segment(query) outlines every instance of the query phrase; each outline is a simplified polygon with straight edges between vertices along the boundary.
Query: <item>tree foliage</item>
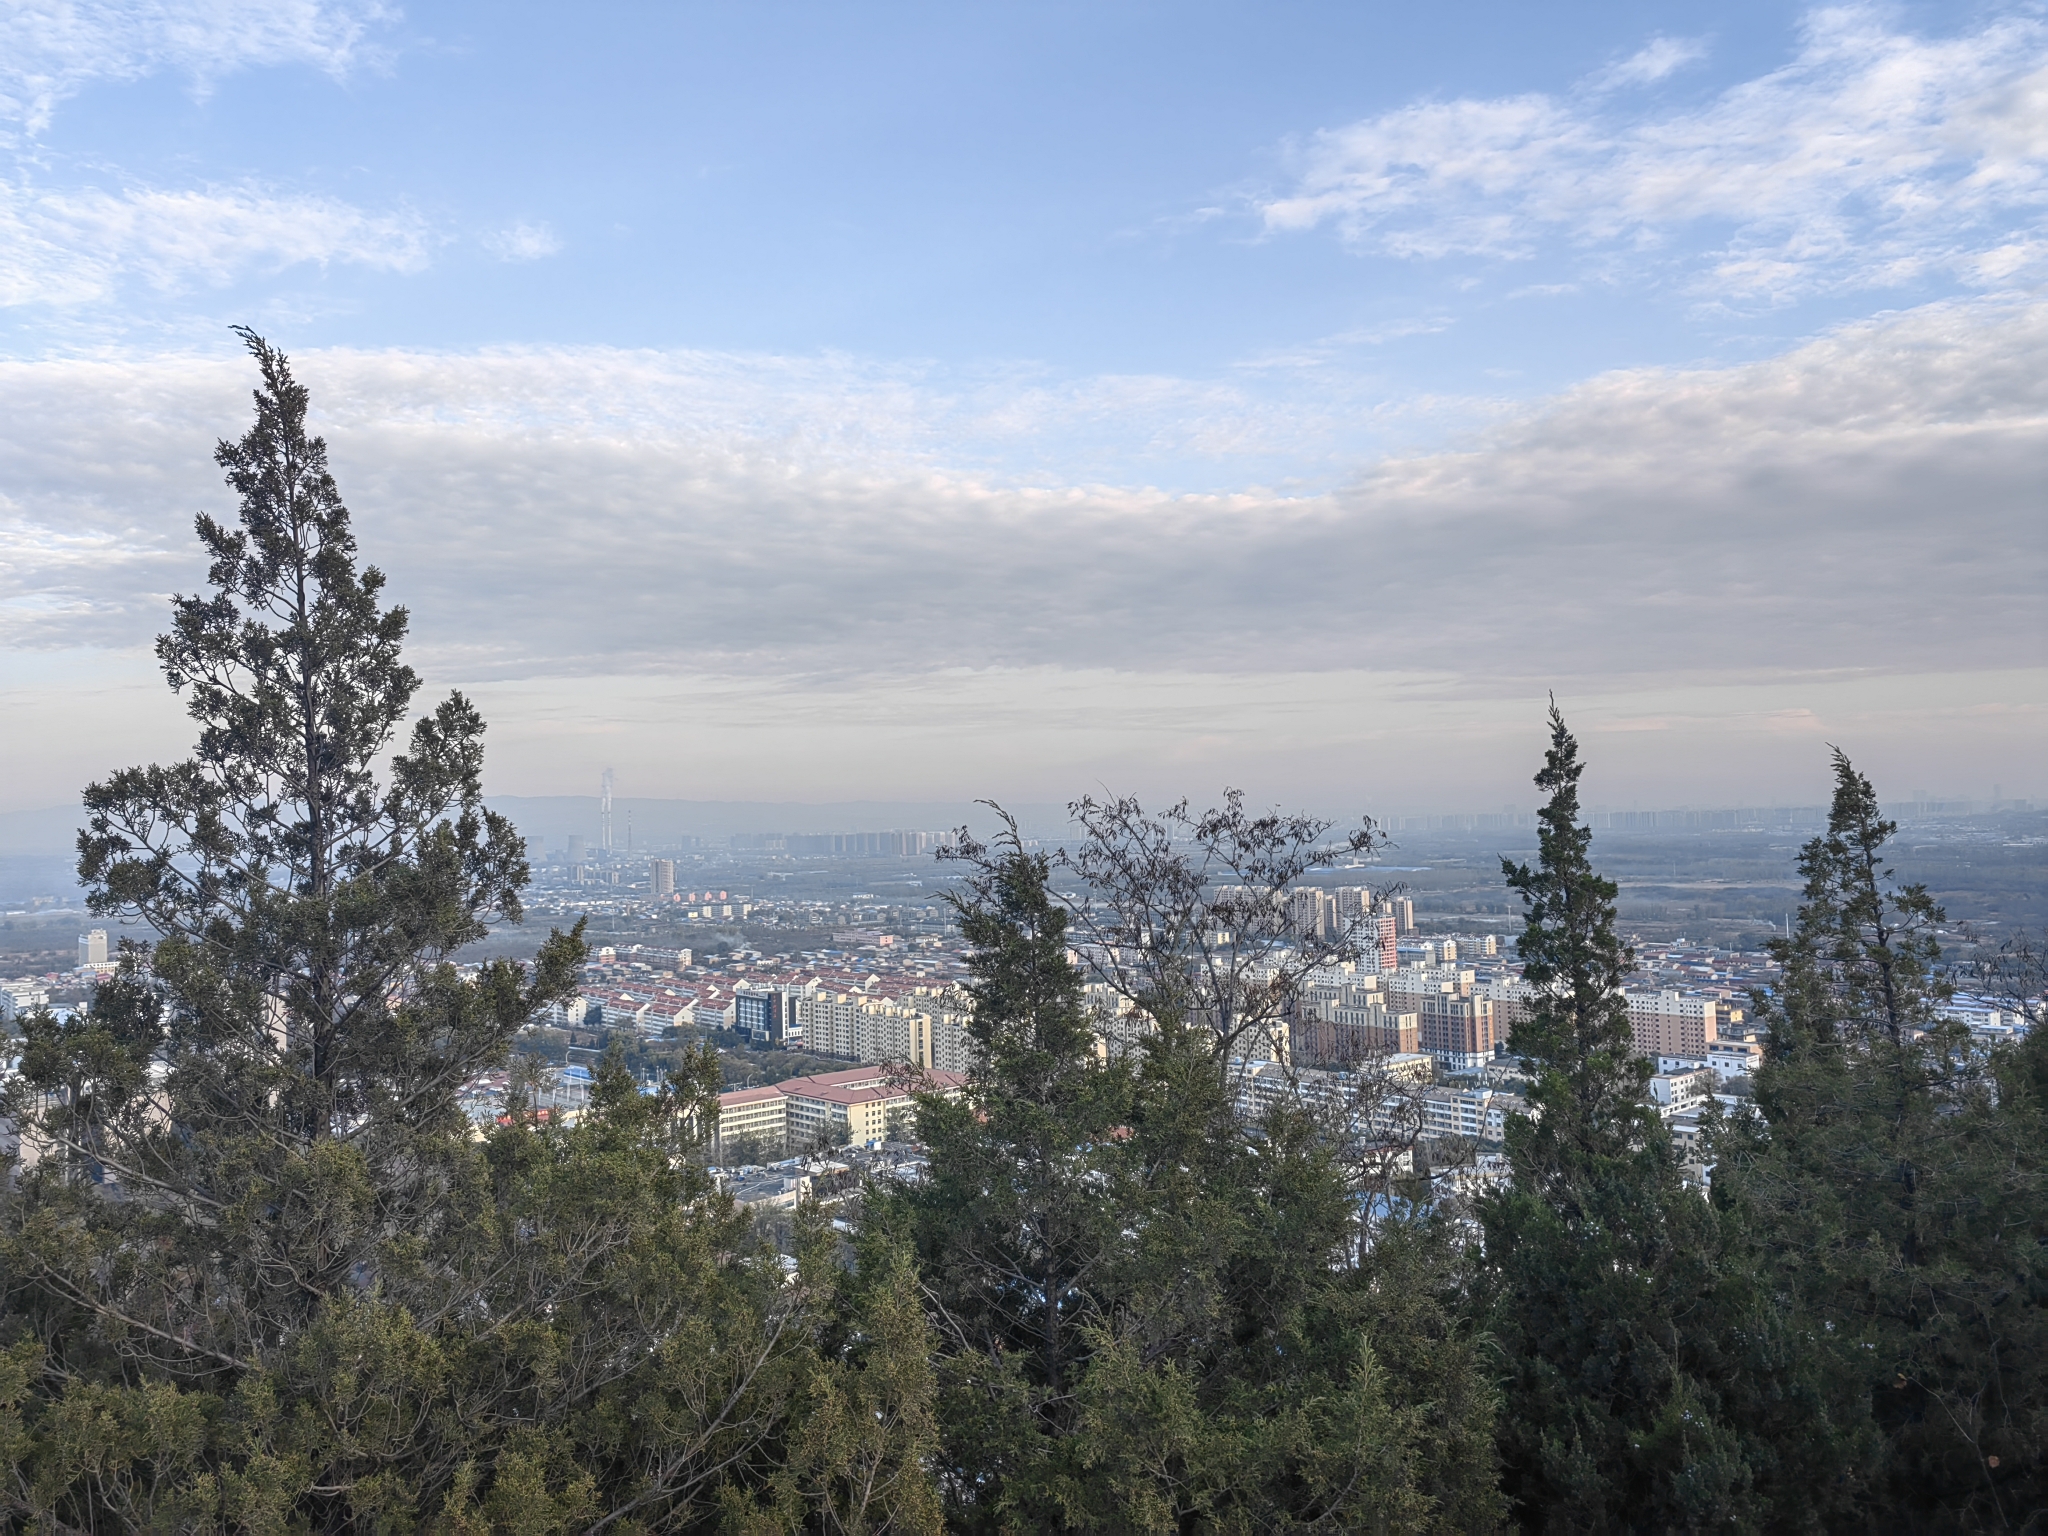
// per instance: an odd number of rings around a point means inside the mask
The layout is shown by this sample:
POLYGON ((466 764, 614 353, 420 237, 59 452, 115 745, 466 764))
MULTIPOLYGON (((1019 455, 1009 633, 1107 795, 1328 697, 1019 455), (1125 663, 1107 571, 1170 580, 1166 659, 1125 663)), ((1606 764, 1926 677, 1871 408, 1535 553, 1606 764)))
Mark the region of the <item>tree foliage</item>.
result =
POLYGON ((1525 1526, 1559 1532, 1798 1528, 1826 1515, 1827 1501, 1804 1484, 1817 1459, 1809 1448, 1827 1442, 1825 1406, 1806 1379, 1795 1328, 1774 1309, 1715 1208, 1685 1183, 1645 1086, 1654 1066, 1636 1053, 1622 989, 1634 959, 1616 932, 1615 889, 1590 863, 1591 830, 1580 824, 1578 744, 1553 704, 1550 745, 1535 784, 1546 792, 1535 867, 1503 860, 1505 882, 1523 896, 1527 917, 1518 948, 1537 998, 1509 1044, 1531 1072, 1530 1115, 1510 1120, 1506 1144, 1513 1182, 1480 1202, 1484 1252, 1479 1294, 1503 1350, 1506 1378, 1501 1440, 1506 1487, 1525 1526), (1789 1442, 1776 1432, 1807 1416, 1789 1442))
POLYGON ((1950 987, 1940 967, 1940 909, 1921 886, 1898 882, 1885 851, 1897 828, 1880 814, 1873 786, 1838 750, 1829 827, 1799 854, 1805 891, 1796 932, 1773 945, 1783 983, 1757 1001, 1771 1044, 1756 1086, 1757 1118, 1729 1129, 1717 1188, 1748 1223, 1776 1288, 1794 1302, 1852 1408, 1863 1454, 1844 1460, 1840 1477, 1872 1524, 1911 1529, 2035 1529, 2048 1514, 2048 1037, 2037 1027, 2020 1045, 1986 1048, 1942 1015, 1950 987))

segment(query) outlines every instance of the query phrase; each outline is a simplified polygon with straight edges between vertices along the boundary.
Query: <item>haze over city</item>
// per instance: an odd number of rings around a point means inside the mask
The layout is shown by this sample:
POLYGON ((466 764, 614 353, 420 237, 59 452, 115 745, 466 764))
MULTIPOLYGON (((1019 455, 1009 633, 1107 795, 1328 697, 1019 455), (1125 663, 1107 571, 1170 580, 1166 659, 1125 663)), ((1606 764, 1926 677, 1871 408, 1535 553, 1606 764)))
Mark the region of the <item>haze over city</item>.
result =
POLYGON ((245 425, 251 375, 232 323, 256 327, 293 356, 369 559, 410 609, 427 696, 460 686, 491 721, 486 786, 494 795, 587 795, 610 766, 624 797, 762 801, 1061 800, 1099 788, 1371 811, 1522 809, 1551 689, 1586 740, 1593 804, 1821 803, 1834 741, 1891 797, 2046 798, 2042 608, 2048 393, 2048 25, 2020 5, 676 7, 298 4, 13 7, 0 24, 0 737, 0 812, 60 806, 114 765, 181 755, 190 730, 149 653, 170 596, 204 583, 192 516, 232 510, 209 448, 245 425))

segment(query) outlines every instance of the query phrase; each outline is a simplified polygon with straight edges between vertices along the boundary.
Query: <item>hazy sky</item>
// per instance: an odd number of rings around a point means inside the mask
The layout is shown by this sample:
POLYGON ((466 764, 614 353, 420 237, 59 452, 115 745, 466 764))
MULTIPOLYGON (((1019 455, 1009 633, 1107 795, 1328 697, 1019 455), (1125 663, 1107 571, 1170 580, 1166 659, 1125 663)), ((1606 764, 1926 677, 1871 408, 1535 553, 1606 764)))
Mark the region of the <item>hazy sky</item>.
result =
POLYGON ((503 794, 587 793, 610 764, 623 794, 701 799, 1058 798, 1103 786, 1385 811, 1526 806, 1552 687, 1588 740, 1591 800, 1652 806, 1822 799, 1830 740, 1875 772, 1882 792, 2048 797, 2048 23, 2038 5, 1470 4, 329 4, 314 0, 12 0, 0 22, 0 811, 60 803, 109 767, 180 754, 190 733, 147 654, 170 593, 200 584, 192 515, 233 511, 209 450, 245 428, 252 371, 225 327, 247 321, 294 354, 366 551, 414 613, 414 659, 433 688, 472 691, 493 720, 488 785, 503 794))

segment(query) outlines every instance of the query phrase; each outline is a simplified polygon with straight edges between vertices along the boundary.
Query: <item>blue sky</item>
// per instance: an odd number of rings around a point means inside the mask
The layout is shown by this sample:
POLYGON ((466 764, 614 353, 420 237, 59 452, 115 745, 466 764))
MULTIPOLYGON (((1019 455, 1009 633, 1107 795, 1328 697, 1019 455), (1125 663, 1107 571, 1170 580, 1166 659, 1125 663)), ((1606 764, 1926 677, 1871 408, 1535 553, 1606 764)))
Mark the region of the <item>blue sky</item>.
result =
POLYGON ((607 761, 637 793, 828 799, 993 793, 1054 799, 1104 782, 1178 794, 1236 781, 1278 797, 1446 809, 1522 798, 1542 696, 1553 685, 1606 737, 1613 798, 1664 804, 1816 795, 1825 737, 1942 792, 2043 793, 2040 590, 2048 29, 2038 6, 1530 5, 522 6, 29 1, 0 12, 0 460, 0 641, 8 645, 9 805, 48 804, 112 761, 177 752, 181 727, 147 667, 165 593, 192 585, 191 512, 221 504, 205 449, 238 429, 245 375, 225 326, 252 322, 293 352, 323 409, 368 552, 390 568, 434 683, 476 690, 499 722, 499 788, 576 791, 607 761))

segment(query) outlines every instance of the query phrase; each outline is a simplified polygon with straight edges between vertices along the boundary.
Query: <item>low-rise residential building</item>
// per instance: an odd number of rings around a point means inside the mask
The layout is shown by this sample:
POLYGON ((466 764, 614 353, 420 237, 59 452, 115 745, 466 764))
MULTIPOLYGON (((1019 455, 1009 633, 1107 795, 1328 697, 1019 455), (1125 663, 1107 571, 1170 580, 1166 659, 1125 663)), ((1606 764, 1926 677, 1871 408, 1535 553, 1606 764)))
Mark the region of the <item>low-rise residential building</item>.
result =
POLYGON ((1659 1072, 1649 1079, 1648 1092, 1660 1115, 1668 1120, 1676 1114, 1701 1108, 1713 1098, 1717 1082, 1715 1072, 1706 1066, 1695 1069, 1669 1073, 1659 1072))
POLYGON ((1710 1069, 1722 1083, 1734 1077, 1751 1075, 1761 1063, 1762 1049, 1758 1042, 1747 1040, 1719 1040, 1709 1044, 1704 1052, 1660 1054, 1656 1059, 1657 1071, 1665 1074, 1710 1069))
POLYGON ((745 1143, 765 1152, 875 1141, 905 1127, 915 1108, 914 1094, 929 1090, 956 1097, 965 1087, 964 1074, 934 1070, 902 1071, 893 1063, 789 1079, 774 1085, 733 1091, 719 1096, 719 1123, 715 1141, 720 1153, 745 1143))
POLYGON ((1965 1024, 1975 1036, 1992 1039, 2008 1038, 2027 1029, 2028 1022, 2026 1016, 2006 1006, 2002 1002, 1958 993, 1942 1007, 1942 1017, 1965 1024))
POLYGON ((1718 1077, 1725 1080, 1731 1077, 1752 1075, 1761 1065, 1763 1050, 1760 1042, 1754 1039, 1725 1039, 1709 1043, 1706 1060, 1718 1077))
POLYGON ((49 994, 46 986, 38 980, 0 981, 0 1022, 14 1023, 26 1014, 49 1004, 49 994))
POLYGON ((1504 1135, 1505 1115, 1523 1108, 1520 1098, 1491 1089, 1437 1087, 1426 1090, 1421 1097, 1424 1133, 1436 1137, 1461 1137, 1474 1140, 1501 1140, 1504 1135))
POLYGON ((1388 1057, 1376 1064, 1378 1069, 1388 1080, 1418 1086, 1426 1086, 1434 1081, 1437 1067, 1436 1058, 1425 1052, 1401 1052, 1388 1057))
POLYGON ((1691 1167, 1698 1167, 1704 1162, 1705 1152, 1702 1130, 1704 1114, 1701 1109, 1693 1108, 1674 1113, 1669 1117, 1668 1122, 1673 1148, 1681 1163, 1691 1167))
POLYGON ((738 1204, 758 1210, 793 1209, 812 1193, 813 1180, 806 1172, 771 1168, 730 1180, 726 1187, 738 1204))

